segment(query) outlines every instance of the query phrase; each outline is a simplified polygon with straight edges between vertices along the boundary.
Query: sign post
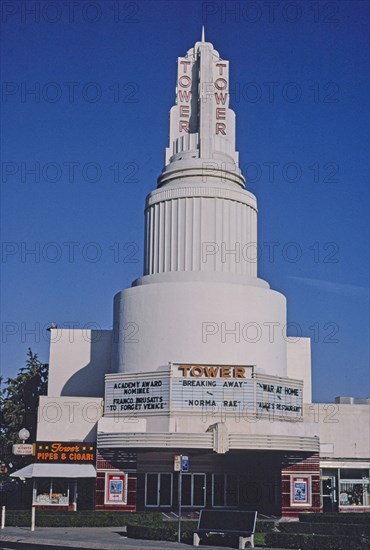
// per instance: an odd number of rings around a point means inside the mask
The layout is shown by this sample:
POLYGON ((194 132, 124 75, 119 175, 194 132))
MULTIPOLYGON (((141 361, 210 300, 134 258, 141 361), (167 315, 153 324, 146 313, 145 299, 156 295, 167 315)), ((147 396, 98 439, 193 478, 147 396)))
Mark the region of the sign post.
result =
POLYGON ((181 526, 182 504, 182 473, 185 472, 185 473, 189 471, 189 457, 184 455, 176 455, 174 461, 174 470, 179 472, 178 479, 178 542, 181 543, 181 526))
MULTIPOLYGON (((182 472, 181 468, 179 472, 178 483, 178 533, 178 541, 180 544, 181 540, 181 510, 182 490, 182 472)), ((180 459, 181 461, 182 457, 180 454, 180 459)))

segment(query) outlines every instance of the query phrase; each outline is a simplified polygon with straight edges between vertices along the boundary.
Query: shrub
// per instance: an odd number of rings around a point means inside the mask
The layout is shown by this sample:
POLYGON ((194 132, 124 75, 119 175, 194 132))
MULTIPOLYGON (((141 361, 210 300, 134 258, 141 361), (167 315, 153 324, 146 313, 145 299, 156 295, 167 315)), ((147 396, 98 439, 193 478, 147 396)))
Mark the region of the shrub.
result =
MULTIPOLYGON (((161 527, 157 527, 144 525, 137 525, 127 524, 127 536, 130 538, 148 540, 177 541, 178 533, 178 526, 177 522, 164 522, 161 527)), ((195 522, 184 522, 181 526, 181 542, 192 544, 193 538, 193 534, 196 528, 195 522)))
MULTIPOLYGON (((177 523, 175 522, 168 523, 166 522, 163 527, 158 528, 141 525, 127 525, 127 536, 131 538, 147 540, 177 541, 177 523)), ((215 546, 238 547, 238 537, 234 535, 228 535, 212 534, 203 538, 204 544, 215 546)), ((193 534, 196 529, 196 525, 195 522, 183 522, 181 528, 181 542, 192 545, 193 541, 193 534)), ((257 533, 255 536, 255 545, 263 545, 266 537, 261 533, 257 533)))
POLYGON ((303 513, 299 515, 299 522, 318 523, 337 523, 341 524, 345 523, 358 524, 370 524, 370 513, 362 513, 351 512, 347 513, 334 513, 330 514, 326 513, 303 513))
POLYGON ((164 527, 159 528, 157 527, 152 527, 141 525, 127 525, 127 536, 130 538, 148 540, 177 541, 177 532, 174 526, 167 525, 164 527))
POLYGON ((255 532, 258 533, 266 533, 274 531, 277 524, 277 522, 272 520, 257 520, 256 524, 256 528, 255 532))
POLYGON ((280 522, 276 525, 279 531, 287 533, 306 534, 335 535, 351 536, 355 535, 360 536, 370 536, 370 525, 362 524, 346 524, 324 523, 292 522, 280 522))
POLYGON ((366 539, 356 536, 351 537, 339 536, 316 535, 308 534, 295 534, 289 533, 275 532, 266 534, 265 539, 266 545, 272 548, 281 548, 307 550, 346 550, 354 548, 357 550, 368 550, 370 539, 366 539))
MULTIPOLYGON (((36 526, 43 527, 120 527, 126 526, 128 523, 135 524, 145 523, 147 525, 158 526, 162 525, 162 514, 153 512, 136 513, 134 512, 102 512, 88 511, 64 512, 36 510, 36 526)), ((31 522, 31 515, 30 511, 6 511, 6 525, 22 527, 29 526, 31 522)))

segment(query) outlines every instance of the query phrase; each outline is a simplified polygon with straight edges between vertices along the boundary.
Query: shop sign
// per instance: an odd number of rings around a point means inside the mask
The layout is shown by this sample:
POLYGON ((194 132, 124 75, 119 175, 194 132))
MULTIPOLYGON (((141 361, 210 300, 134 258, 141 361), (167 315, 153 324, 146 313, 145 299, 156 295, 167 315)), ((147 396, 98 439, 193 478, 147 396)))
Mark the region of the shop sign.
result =
POLYGON ((34 445, 32 444, 14 444, 12 448, 12 451, 14 455, 24 456, 29 455, 33 455, 34 453, 34 445))
POLYGON ((95 458, 96 454, 95 447, 95 443, 56 442, 36 442, 35 461, 39 463, 95 463, 95 458))
POLYGON ((127 504, 127 474, 122 473, 118 473, 112 474, 107 472, 105 479, 105 504, 118 504, 122 505, 127 504))

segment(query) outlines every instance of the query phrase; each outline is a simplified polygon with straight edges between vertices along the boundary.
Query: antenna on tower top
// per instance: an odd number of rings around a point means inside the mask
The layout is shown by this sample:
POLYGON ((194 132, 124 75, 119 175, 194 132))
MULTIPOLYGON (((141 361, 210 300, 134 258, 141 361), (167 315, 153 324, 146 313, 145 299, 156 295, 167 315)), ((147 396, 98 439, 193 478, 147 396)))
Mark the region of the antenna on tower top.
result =
POLYGON ((202 27, 202 31, 201 42, 204 43, 205 41, 205 33, 204 24, 202 27))

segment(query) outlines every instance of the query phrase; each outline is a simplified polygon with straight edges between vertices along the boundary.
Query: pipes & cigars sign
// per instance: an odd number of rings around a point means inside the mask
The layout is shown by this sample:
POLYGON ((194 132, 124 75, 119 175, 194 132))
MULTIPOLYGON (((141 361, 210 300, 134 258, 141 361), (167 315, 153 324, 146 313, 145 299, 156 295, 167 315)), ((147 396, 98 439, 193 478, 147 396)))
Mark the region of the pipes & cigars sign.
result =
POLYGON ((95 463, 96 453, 96 443, 66 442, 36 442, 35 447, 35 462, 40 463, 64 463, 68 464, 85 463, 95 463))

